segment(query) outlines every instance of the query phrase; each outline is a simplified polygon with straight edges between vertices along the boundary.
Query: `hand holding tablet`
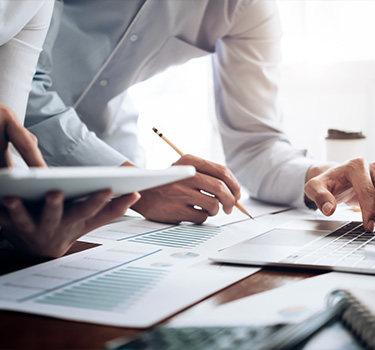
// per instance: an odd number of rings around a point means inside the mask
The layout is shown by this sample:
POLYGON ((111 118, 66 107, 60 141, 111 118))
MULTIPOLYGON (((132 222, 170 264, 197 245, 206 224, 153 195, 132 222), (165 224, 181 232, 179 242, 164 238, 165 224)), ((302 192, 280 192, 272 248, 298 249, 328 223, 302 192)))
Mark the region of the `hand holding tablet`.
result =
POLYGON ((64 195, 65 199, 70 199, 85 196, 101 190, 110 189, 115 197, 117 196, 160 186, 169 183, 193 176, 196 172, 193 166, 174 166, 167 169, 159 170, 149 170, 132 167, 67 167, 16 169, 12 168, 0 169, 0 200, 5 197, 10 196, 15 196, 25 200, 42 200, 47 193, 53 191, 61 191, 64 195))
POLYGON ((0 226, 3 226, 2 235, 17 248, 33 255, 47 257, 58 257, 64 254, 73 244, 82 235, 98 227, 108 223, 123 215, 140 197, 137 191, 176 181, 194 175, 196 170, 192 167, 179 167, 175 166, 165 170, 145 170, 132 167, 112 168, 103 167, 67 168, 36 168, 24 170, 18 169, 6 169, 0 170, 0 196, 5 207, 0 208, 0 226), (81 198, 77 201, 73 200, 65 201, 67 199, 81 198), (28 200, 23 203, 21 199, 28 200))

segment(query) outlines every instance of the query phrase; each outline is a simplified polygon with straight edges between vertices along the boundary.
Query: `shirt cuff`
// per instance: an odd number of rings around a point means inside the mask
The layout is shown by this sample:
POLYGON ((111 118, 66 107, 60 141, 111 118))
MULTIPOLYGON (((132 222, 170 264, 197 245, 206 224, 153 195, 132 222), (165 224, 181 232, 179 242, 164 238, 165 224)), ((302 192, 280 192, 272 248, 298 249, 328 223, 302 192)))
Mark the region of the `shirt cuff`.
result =
POLYGON ((280 173, 280 182, 283 186, 282 190, 288 193, 293 193, 294 195, 290 202, 293 207, 300 208, 306 208, 308 207, 305 201, 304 188, 305 183, 306 179, 306 174, 309 168, 315 163, 314 159, 309 158, 297 158, 289 161, 284 165, 282 170, 280 173))
POLYGON ((104 142, 96 137, 94 133, 90 132, 85 138, 85 139, 75 145, 73 149, 71 149, 69 153, 65 158, 62 165, 71 166, 119 166, 129 160, 127 158, 104 142))

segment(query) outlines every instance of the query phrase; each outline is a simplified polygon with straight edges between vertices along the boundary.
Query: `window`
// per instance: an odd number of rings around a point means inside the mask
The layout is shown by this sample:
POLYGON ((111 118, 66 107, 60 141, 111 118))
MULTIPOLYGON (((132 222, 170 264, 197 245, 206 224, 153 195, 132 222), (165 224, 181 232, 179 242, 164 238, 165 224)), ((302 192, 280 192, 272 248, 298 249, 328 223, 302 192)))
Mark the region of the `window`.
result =
POLYGON ((279 0, 278 3, 284 35, 282 41, 283 63, 281 67, 282 78, 281 91, 285 129, 297 148, 308 148, 316 158, 324 160, 324 137, 328 128, 346 129, 355 131, 360 130, 367 134, 368 152, 363 155, 370 160, 375 157, 373 141, 375 134, 375 83, 375 20, 375 1, 349 0, 344 1, 332 0, 279 0))
POLYGON ((375 27, 374 17, 375 13, 375 1, 364 0, 277 0, 284 34, 282 45, 284 63, 296 63, 341 62, 371 60, 375 59, 375 47, 374 43, 375 27))

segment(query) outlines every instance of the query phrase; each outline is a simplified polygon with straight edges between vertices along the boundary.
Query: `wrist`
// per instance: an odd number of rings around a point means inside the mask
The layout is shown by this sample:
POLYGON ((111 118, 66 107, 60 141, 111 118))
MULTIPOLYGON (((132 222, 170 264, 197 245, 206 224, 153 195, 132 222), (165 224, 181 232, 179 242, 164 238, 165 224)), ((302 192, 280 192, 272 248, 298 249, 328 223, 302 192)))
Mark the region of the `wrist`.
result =
POLYGON ((339 164, 334 162, 330 162, 328 163, 322 163, 314 164, 308 168, 307 173, 306 171, 305 184, 313 178, 320 175, 328 170, 333 168, 339 164))

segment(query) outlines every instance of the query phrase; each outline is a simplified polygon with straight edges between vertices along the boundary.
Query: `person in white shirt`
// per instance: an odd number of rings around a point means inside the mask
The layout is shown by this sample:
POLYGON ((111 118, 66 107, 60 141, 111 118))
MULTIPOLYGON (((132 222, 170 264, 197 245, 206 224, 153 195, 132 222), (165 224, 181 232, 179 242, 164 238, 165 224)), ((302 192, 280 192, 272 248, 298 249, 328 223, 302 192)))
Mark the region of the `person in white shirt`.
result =
POLYGON ((220 201, 228 214, 240 195, 240 187, 233 173, 252 196, 270 202, 287 204, 297 207, 317 207, 326 215, 332 215, 338 202, 357 203, 361 206, 365 228, 372 232, 375 228, 375 211, 374 166, 359 158, 346 164, 319 164, 309 156, 307 151, 294 149, 283 130, 278 95, 279 85, 278 64, 281 58, 279 47, 281 32, 276 3, 270 0, 210 0, 188 1, 164 0, 100 0, 84 1, 67 0, 56 2, 52 23, 33 83, 26 118, 26 127, 38 137, 41 150, 48 164, 57 165, 142 165, 142 158, 137 145, 137 115, 127 93, 129 87, 154 75, 172 65, 181 64, 192 58, 212 54, 213 61, 217 116, 228 168, 188 155, 182 157, 175 165, 194 165, 198 172, 195 178, 153 190, 143 191, 141 199, 132 207, 148 219, 176 223, 181 221, 204 222, 208 216, 217 214, 220 201))
MULTIPOLYGON (((0 167, 23 166, 22 158, 28 166, 46 167, 46 164, 37 145, 37 138, 23 127, 25 111, 32 80, 37 62, 50 21, 54 4, 54 1, 28 0, 19 1, 9 0, 0 0, 0 167), (11 153, 10 144, 15 147, 11 153)), ((127 208, 139 198, 139 194, 135 193, 110 201, 112 193, 108 190, 96 193, 89 198, 79 203, 64 204, 64 195, 58 191, 47 194, 44 204, 26 208, 19 198, 7 198, 3 200, 4 207, 0 207, 0 222, 2 238, 4 245, 10 244, 30 254, 47 257, 56 257, 65 253, 76 240, 85 233, 93 229, 109 222, 123 215, 127 208)))

